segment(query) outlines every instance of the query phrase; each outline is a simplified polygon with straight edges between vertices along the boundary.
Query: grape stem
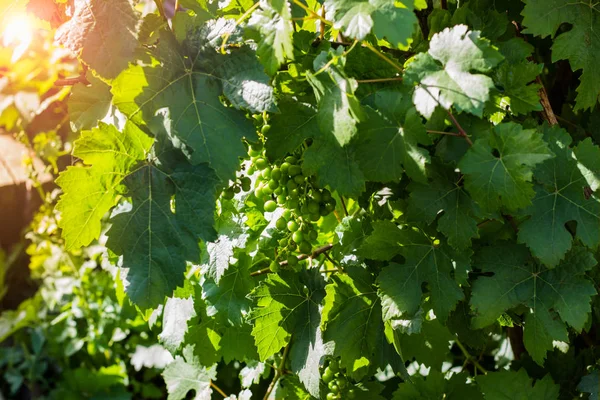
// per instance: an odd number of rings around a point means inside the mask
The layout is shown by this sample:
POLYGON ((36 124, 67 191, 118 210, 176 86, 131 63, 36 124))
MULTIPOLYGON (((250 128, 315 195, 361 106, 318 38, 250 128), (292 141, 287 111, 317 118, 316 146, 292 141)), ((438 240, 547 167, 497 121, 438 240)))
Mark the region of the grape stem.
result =
POLYGON ((451 111, 448 110, 447 112, 450 119, 455 126, 458 130, 460 136, 464 137, 464 138, 471 147, 473 143, 466 132, 454 116, 451 111))
POLYGON ((344 212, 346 217, 349 215, 348 212, 345 202, 342 196, 340 196, 341 203, 343 207, 344 212))
POLYGON ((210 384, 211 387, 215 390, 221 395, 225 398, 227 398, 228 397, 226 393, 215 384, 211 381, 210 384))
POLYGON ((454 338, 455 342, 467 360, 473 364, 477 370, 479 370, 482 374, 486 375, 488 371, 471 355, 465 347, 458 339, 459 338, 454 338))
MULTIPOLYGON (((330 250, 333 246, 333 244, 327 244, 317 249, 309 255, 303 254, 297 257, 299 261, 303 260, 307 258, 315 258, 320 255, 330 250)), ((271 272, 270 271, 270 268, 266 268, 253 272, 249 275, 256 276, 271 272)), ((280 262, 280 266, 287 266, 288 264, 287 260, 280 262)))
POLYGON ((280 363, 278 368, 275 370, 275 374, 273 379, 267 390, 267 391, 264 397, 264 400, 268 399, 276 384, 280 377, 284 375, 285 371, 284 372, 285 363, 287 359, 289 352, 291 342, 285 347, 283 355, 280 363))

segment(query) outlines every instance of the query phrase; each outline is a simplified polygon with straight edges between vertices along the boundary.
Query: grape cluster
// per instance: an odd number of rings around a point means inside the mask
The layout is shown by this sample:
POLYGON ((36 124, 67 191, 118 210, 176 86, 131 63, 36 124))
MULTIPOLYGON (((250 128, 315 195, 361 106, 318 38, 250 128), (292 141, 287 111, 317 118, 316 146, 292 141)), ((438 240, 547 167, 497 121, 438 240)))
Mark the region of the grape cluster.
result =
POLYGON ((321 377, 322 381, 326 384, 329 391, 326 397, 327 400, 349 399, 354 399, 356 395, 351 383, 346 378, 341 370, 338 362, 336 359, 332 359, 324 370, 321 377))
MULTIPOLYGON (((301 165, 301 154, 288 156, 278 164, 270 165, 265 156, 262 142, 250 145, 248 153, 250 155, 252 164, 248 171, 248 175, 258 171, 258 176, 255 184, 254 193, 257 199, 263 201, 264 211, 273 212, 279 207, 285 209, 282 215, 276 222, 276 228, 285 234, 279 241, 279 260, 285 259, 291 267, 297 266, 298 262, 295 252, 302 254, 311 254, 312 250, 311 242, 315 241, 318 235, 313 224, 323 216, 327 216, 336 209, 336 201, 329 190, 319 188, 316 184, 314 177, 304 175, 301 165)), ((275 270, 279 269, 279 264, 275 260, 271 269, 275 270)))

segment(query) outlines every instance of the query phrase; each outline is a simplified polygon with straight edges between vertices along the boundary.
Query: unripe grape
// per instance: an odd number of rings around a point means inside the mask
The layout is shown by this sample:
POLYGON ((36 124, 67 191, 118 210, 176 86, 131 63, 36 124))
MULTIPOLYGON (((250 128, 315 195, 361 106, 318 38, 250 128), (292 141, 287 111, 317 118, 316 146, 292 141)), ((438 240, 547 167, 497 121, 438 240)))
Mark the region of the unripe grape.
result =
POLYGON ((287 226, 287 221, 284 219, 286 218, 280 217, 276 222, 276 226, 278 230, 284 230, 287 226))
POLYGON ((294 181, 299 185, 304 183, 305 181, 305 180, 304 176, 300 175, 296 175, 294 178, 294 181))
POLYGON ((290 232, 295 232, 297 231, 299 227, 297 222, 293 220, 292 220, 287 223, 287 227, 290 232))
POLYGON ((282 174, 284 175, 288 174, 289 170, 290 164, 286 162, 285 162, 281 164, 280 169, 282 174))
MULTIPOLYGON (((311 254, 312 252, 312 247, 309 242, 305 241, 302 241, 299 245, 298 249, 300 253, 305 254, 311 254)), ((299 232, 295 232, 294 234, 295 234, 299 232)))
POLYGON ((319 203, 314 200, 310 200, 308 203, 307 208, 308 206, 308 211, 312 214, 318 214, 319 212, 320 206, 319 208, 319 203))
POLYGON ((299 262, 297 257, 293 255, 289 255, 291 256, 288 256, 287 261, 289 266, 293 267, 299 264, 297 263, 299 262))
POLYGON ((268 166, 268 162, 263 158, 257 158, 254 163, 254 164, 258 170, 262 170, 264 169, 268 166))
POLYGON ((290 165, 289 169, 288 171, 290 176, 294 176, 299 175, 302 173, 302 170, 300 166, 296 165, 290 165))
POLYGON ((292 156, 289 156, 285 158, 285 162, 289 163, 290 164, 296 164, 298 161, 296 157, 292 156))
POLYGON ((280 266, 278 262, 274 261, 273 260, 270 264, 269 268, 272 272, 276 273, 280 270, 280 266))
POLYGON ((268 212, 272 212, 276 210, 277 206, 276 202, 272 200, 268 200, 268 201, 264 203, 264 210, 268 212))
POLYGON ((225 189, 223 193, 223 198, 229 200, 233 199, 233 198, 235 194, 233 188, 230 187, 230 188, 225 189))
POLYGON ((303 241, 304 237, 303 232, 298 230, 293 233, 292 238, 293 239, 295 243, 299 244, 303 241))
POLYGON ((269 189, 270 187, 272 190, 276 190, 277 189, 279 185, 278 182, 272 179, 268 182, 269 189))
POLYGON ((282 175, 281 169, 277 167, 274 167, 271 172, 271 178, 277 181, 278 181, 281 179, 282 175))

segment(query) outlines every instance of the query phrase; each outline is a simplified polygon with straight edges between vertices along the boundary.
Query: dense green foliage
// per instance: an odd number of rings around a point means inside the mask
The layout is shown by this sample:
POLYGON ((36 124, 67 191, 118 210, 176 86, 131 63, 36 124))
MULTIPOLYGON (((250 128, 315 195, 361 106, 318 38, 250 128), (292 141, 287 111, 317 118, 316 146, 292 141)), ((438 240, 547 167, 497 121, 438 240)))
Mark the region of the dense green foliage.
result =
MULTIPOLYGON (((70 303, 61 298, 64 317, 42 318, 11 328, 10 334, 40 350, 38 336, 63 349, 64 337, 54 331, 84 316, 88 332, 74 331, 69 342, 80 359, 69 358, 70 376, 51 393, 58 398, 88 386, 88 396, 164 397, 154 378, 161 368, 169 399, 225 397, 234 398, 405 399, 598 398, 599 301, 600 189, 600 73, 594 72, 600 58, 600 11, 596 3, 561 0, 379 1, 341 0, 238 0, 228 3, 182 0, 173 18, 160 0, 143 8, 127 0, 75 0, 71 10, 60 1, 40 2, 55 10, 56 42, 75 52, 87 72, 71 90, 67 102, 75 139, 71 164, 55 180, 61 191, 54 212, 49 205, 42 212, 56 221, 51 237, 60 252, 75 258, 70 303), (101 331, 117 321, 123 334, 115 341, 101 331), (104 351, 106 365, 86 359, 104 351), (149 367, 149 376, 132 378, 142 366, 149 367)), ((17 352, 21 364, 36 369, 41 360, 17 352)))

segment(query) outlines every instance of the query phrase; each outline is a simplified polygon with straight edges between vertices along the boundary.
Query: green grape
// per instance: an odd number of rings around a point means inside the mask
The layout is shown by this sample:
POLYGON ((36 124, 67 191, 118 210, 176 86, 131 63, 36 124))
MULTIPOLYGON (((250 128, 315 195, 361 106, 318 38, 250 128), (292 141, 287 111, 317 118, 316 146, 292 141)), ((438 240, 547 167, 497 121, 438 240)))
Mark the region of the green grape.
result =
POLYGON ((277 198, 277 203, 281 205, 285 204, 286 200, 287 202, 287 197, 283 195, 278 195, 277 198))
POLYGON ((299 201, 296 199, 292 199, 288 201, 288 208, 293 209, 298 209, 299 205, 299 201))
POLYGON ((262 191, 262 189, 263 188, 259 187, 254 190, 254 194, 257 198, 261 199, 264 195, 262 191))
POLYGON ((277 187, 277 188, 273 190, 273 192, 275 195, 279 195, 283 193, 283 189, 285 189, 281 187, 277 187))
POLYGON ((347 387, 347 382, 344 377, 341 377, 336 380, 338 387, 342 390, 347 387))
POLYGON ((308 235, 310 240, 313 241, 317 239, 318 238, 318 234, 316 230, 311 230, 308 235))
POLYGON ((278 230, 284 230, 287 226, 287 222, 285 218, 281 217, 276 221, 276 226, 278 230))
POLYGON ((272 261, 269 266, 269 268, 272 272, 277 273, 280 269, 280 264, 278 262, 274 261, 272 261))
POLYGON ((331 203, 326 203, 325 208, 325 210, 329 213, 333 212, 335 209, 335 204, 330 202, 331 203))
POLYGON ((298 161, 296 157, 292 156, 289 156, 285 158, 285 162, 289 163, 290 164, 296 164, 298 161))
POLYGON ((297 246, 295 242, 294 242, 292 238, 289 238, 287 244, 287 249, 291 251, 293 251, 295 250, 297 246))
POLYGON ((277 181, 279 181, 282 177, 282 173, 280 168, 276 167, 274 167, 271 172, 271 178, 277 181))
POLYGON ((272 212, 276 210, 277 209, 277 205, 275 201, 271 200, 268 200, 268 201, 264 203, 264 207, 265 211, 270 212, 272 212))
POLYGON ((300 193, 297 188, 289 191, 289 196, 292 198, 298 198, 300 194, 300 193))
POLYGON ((294 180, 289 180, 286 184, 287 189, 290 191, 291 191, 297 188, 298 185, 297 184, 294 180))
POLYGON ((264 135, 266 135, 269 131, 271 127, 270 125, 266 124, 267 125, 263 125, 261 129, 261 133, 264 135))
POLYGON ((306 203, 301 206, 301 213, 304 215, 309 215, 310 213, 310 211, 307 204, 306 203))
POLYGON ((282 217, 287 220, 289 220, 290 219, 292 215, 292 211, 288 209, 287 209, 283 212, 282 217))
POLYGON ((321 217, 322 216, 318 213, 314 214, 311 213, 309 217, 310 221, 315 222, 319 221, 321 217))
POLYGON ((271 195, 273 192, 273 190, 268 186, 263 186, 261 189, 261 191, 265 197, 266 196, 271 195))
POLYGON ((289 169, 290 165, 289 163, 285 162, 281 164, 280 169, 282 174, 284 175, 288 174, 289 169))
POLYGON ((297 266, 299 262, 298 258, 297 257, 293 255, 289 255, 287 259, 288 265, 292 267, 297 266))
POLYGON ((299 226, 297 222, 293 220, 292 220, 287 223, 287 227, 290 232, 294 232, 298 230, 299 226))
MULTIPOLYGON (((312 252, 312 247, 309 242, 305 241, 302 241, 299 245, 298 249, 300 253, 305 254, 311 254, 312 252)), ((294 234, 298 233, 300 232, 296 232, 294 234)))
POLYGON ((264 178, 266 180, 270 179, 271 175, 271 169, 267 167, 266 168, 262 170, 261 174, 262 178, 264 178))
POLYGON ((302 170, 300 166, 296 165, 290 165, 289 170, 289 175, 292 176, 300 175, 302 172, 302 170))
POLYGON ((313 190, 312 195, 313 200, 318 203, 320 203, 322 201, 322 197, 323 197, 321 193, 317 190, 313 190))
POLYGON ((254 164, 258 170, 262 170, 266 168, 268 166, 268 162, 263 158, 257 158, 254 162, 254 164))
POLYGON ((255 166, 253 165, 252 165, 248 168, 247 173, 249 175, 253 175, 256 170, 255 166))
POLYGON ((328 367, 335 373, 339 372, 339 364, 337 360, 336 359, 332 359, 329 363, 328 367))
POLYGON ((251 186, 250 183, 246 184, 247 183, 242 183, 241 187, 244 192, 247 192, 251 190, 251 186))
POLYGON ((330 391, 337 394, 338 392, 339 394, 339 388, 337 385, 335 380, 332 380, 332 381, 328 383, 328 387, 330 391))
POLYGON ((223 198, 229 200, 233 199, 233 198, 235 194, 233 188, 230 187, 230 188, 225 189, 223 193, 223 198))
POLYGON ((299 229, 292 234, 292 239, 293 239, 295 243, 300 244, 304 239, 304 234, 299 229))
POLYGON ((233 191, 236 195, 237 194, 241 192, 241 187, 239 186, 235 186, 233 187, 233 191))
POLYGON ((336 400, 337 398, 337 394, 330 392, 328 393, 327 394, 326 399, 329 400, 336 400))
POLYGON ((252 148, 251 147, 248 151, 248 155, 252 157, 257 157, 261 155, 262 153, 262 151, 255 150, 252 148))
POLYGON ((327 202, 332 199, 331 192, 329 190, 325 189, 324 189, 322 193, 322 200, 323 202, 327 202))
POLYGON ((280 247, 285 248, 288 244, 288 239, 286 238, 282 238, 284 239, 280 239, 279 242, 278 241, 280 247))
POLYGON ((328 384, 329 383, 333 380, 334 376, 334 372, 328 367, 327 367, 324 372, 321 378, 322 379, 324 383, 328 384))
POLYGON ((314 200, 310 200, 307 205, 308 209, 308 211, 312 214, 318 214, 320 209, 319 204, 319 203, 314 200))
POLYGON ((331 213, 323 203, 320 207, 319 212, 320 215, 322 216, 326 216, 330 214, 331 213))
POLYGON ((305 181, 305 180, 304 176, 300 175, 296 175, 294 178, 294 181, 299 185, 304 183, 305 181))
POLYGON ((276 190, 277 189, 279 185, 278 182, 272 179, 268 182, 269 189, 270 187, 272 190, 276 190))

